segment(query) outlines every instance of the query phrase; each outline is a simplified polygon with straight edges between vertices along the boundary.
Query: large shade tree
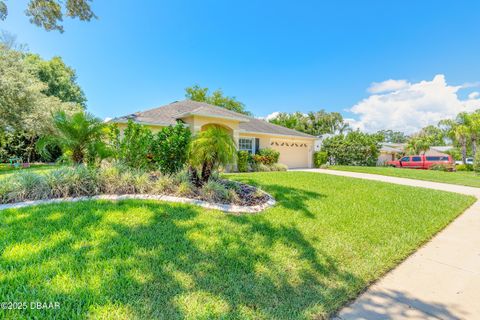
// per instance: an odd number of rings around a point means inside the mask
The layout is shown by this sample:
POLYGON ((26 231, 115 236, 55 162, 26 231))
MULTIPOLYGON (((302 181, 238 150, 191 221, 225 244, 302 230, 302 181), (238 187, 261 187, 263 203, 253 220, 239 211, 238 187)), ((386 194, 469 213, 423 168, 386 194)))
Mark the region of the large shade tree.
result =
POLYGON ((13 156, 19 156, 28 161, 35 157, 34 152, 34 145, 39 135, 53 131, 52 114, 62 110, 68 113, 78 112, 82 108, 75 102, 64 102, 54 94, 50 95, 46 94, 50 85, 41 80, 34 65, 26 61, 27 54, 21 51, 12 49, 12 45, 1 42, 0 47, 0 135, 11 138, 0 141, 0 151, 3 161, 13 156), (21 140, 24 148, 20 150, 9 145, 21 140))
MULTIPOLYGON (((82 21, 90 21, 96 17, 90 6, 91 0, 29 0, 25 12, 25 14, 30 18, 30 22, 48 31, 55 30, 63 33, 64 29, 62 25, 63 19, 67 17, 81 20, 82 21)), ((0 20, 5 20, 8 15, 8 10, 7 1, 0 1, 0 20)))
POLYGON ((194 101, 203 102, 217 106, 240 113, 248 115, 252 114, 245 109, 245 105, 234 97, 229 97, 224 95, 221 89, 218 89, 210 93, 209 88, 205 87, 201 87, 197 85, 185 88, 186 93, 185 96, 186 98, 194 101))
POLYGON ((336 134, 348 132, 351 128, 349 126, 344 120, 341 114, 337 112, 326 112, 324 109, 316 112, 310 112, 306 114, 300 112, 288 113, 279 113, 273 118, 268 120, 269 122, 316 136, 320 136, 326 134, 336 134))

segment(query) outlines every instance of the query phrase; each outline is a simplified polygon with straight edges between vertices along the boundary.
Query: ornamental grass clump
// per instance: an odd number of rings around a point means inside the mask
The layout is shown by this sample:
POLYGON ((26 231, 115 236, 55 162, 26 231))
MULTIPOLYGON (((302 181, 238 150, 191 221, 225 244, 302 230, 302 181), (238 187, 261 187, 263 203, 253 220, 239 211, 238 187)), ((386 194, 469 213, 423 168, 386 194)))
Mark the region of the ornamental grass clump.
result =
POLYGON ((222 184, 216 181, 212 180, 211 180, 204 184, 200 190, 200 193, 205 200, 215 202, 229 202, 229 201, 231 197, 229 190, 222 184))
POLYGON ((8 191, 4 194, 6 202, 17 202, 29 200, 36 200, 45 199, 49 198, 50 194, 50 189, 47 181, 44 176, 28 172, 21 172, 13 179, 7 179, 7 181, 3 181, 7 186, 8 191))
POLYGON ((97 170, 83 165, 78 165, 71 167, 64 167, 56 170, 46 175, 52 198, 70 197, 91 196, 95 195, 99 193, 99 189, 97 177, 97 170))

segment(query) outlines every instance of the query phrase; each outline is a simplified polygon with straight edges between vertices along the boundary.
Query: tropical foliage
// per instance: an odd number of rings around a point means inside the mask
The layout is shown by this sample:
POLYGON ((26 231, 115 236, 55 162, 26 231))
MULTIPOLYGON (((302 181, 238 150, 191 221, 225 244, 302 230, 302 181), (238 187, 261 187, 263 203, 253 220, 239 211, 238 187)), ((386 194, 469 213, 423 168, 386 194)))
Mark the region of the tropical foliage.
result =
POLYGON ((191 138, 191 132, 189 128, 182 123, 178 122, 175 126, 168 126, 159 131, 155 138, 154 149, 153 147, 154 160, 161 172, 167 174, 173 174, 181 170, 187 161, 188 155, 188 148, 191 138))
POLYGON ((280 153, 277 151, 270 148, 263 148, 265 149, 260 149, 257 154, 252 155, 252 160, 256 163, 260 163, 268 166, 279 162, 280 153))
POLYGON ((314 153, 314 165, 316 168, 320 168, 323 165, 327 163, 328 159, 328 153, 324 151, 318 151, 314 153))
POLYGON ((236 146, 233 139, 229 133, 222 128, 213 126, 198 134, 192 141, 190 151, 190 160, 192 179, 195 185, 201 185, 207 182, 215 169, 217 169, 221 166, 224 166, 234 164, 236 160, 236 146), (197 173, 200 171, 201 176, 197 173))
POLYGON ((371 134, 363 133, 357 130, 358 131, 352 131, 344 135, 340 134, 326 139, 323 141, 321 151, 327 153, 329 163, 333 164, 342 165, 367 166, 374 166, 377 161, 380 147, 380 143, 383 137, 378 134, 371 134))
POLYGON ((210 94, 207 87, 203 88, 197 85, 185 88, 186 93, 185 96, 186 98, 194 101, 203 102, 230 110, 247 115, 251 115, 251 113, 245 110, 245 105, 234 97, 229 97, 224 95, 221 89, 217 89, 210 94))
POLYGON ((54 115, 53 120, 55 130, 51 134, 47 134, 41 137, 37 143, 37 146, 40 152, 49 156, 48 146, 60 146, 64 156, 76 164, 86 163, 91 164, 95 163, 99 159, 105 158, 109 155, 105 144, 103 140, 105 133, 105 126, 103 122, 89 113, 83 112, 76 113, 70 116, 64 112, 59 112, 54 115))
POLYGON ((344 133, 350 130, 349 124, 345 122, 341 114, 337 112, 332 112, 330 113, 323 110, 316 112, 310 112, 306 114, 300 112, 288 113, 279 113, 273 118, 268 120, 269 122, 302 132, 304 132, 316 136, 320 136, 326 134, 344 133))

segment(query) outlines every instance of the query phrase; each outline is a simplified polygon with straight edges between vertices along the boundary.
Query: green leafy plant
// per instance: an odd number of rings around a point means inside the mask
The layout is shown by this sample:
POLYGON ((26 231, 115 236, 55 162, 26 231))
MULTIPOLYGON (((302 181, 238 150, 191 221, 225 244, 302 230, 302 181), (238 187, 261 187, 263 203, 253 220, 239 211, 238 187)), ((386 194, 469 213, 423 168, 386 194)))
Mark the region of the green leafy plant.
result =
POLYGON ((239 172, 247 172, 249 168, 249 166, 250 154, 246 151, 238 151, 237 156, 237 168, 239 172))
POLYGON ((326 152, 327 153, 329 162, 338 165, 374 166, 375 166, 377 161, 380 147, 379 143, 383 138, 383 136, 378 134, 371 134, 363 133, 357 130, 344 135, 339 135, 327 138, 323 141, 321 151, 326 152))
POLYGON ((314 153, 314 164, 316 168, 320 168, 322 165, 326 164, 328 159, 328 155, 327 152, 322 151, 318 151, 314 153))
POLYGON ((181 170, 187 161, 188 155, 188 148, 191 138, 191 130, 183 124, 179 122, 174 126, 168 126, 159 131, 155 138, 153 154, 154 152, 154 161, 158 166, 161 172, 165 174, 173 174, 181 170))
POLYGON ((480 172, 480 152, 477 152, 474 159, 473 166, 473 170, 478 173, 480 172))
POLYGON ((271 165, 278 162, 280 154, 279 152, 270 148, 266 148, 264 149, 260 149, 258 153, 252 156, 254 162, 261 163, 265 165, 271 165))
POLYGON ((442 164, 438 163, 440 164, 435 164, 431 166, 430 166, 429 170, 443 171, 448 172, 446 171, 451 171, 451 168, 448 166, 444 164, 442 164))
POLYGON ((469 164, 459 164, 461 165, 456 165, 455 170, 458 171, 473 171, 473 165, 469 164))
POLYGON ((224 166, 235 163, 236 159, 236 147, 233 139, 227 131, 219 127, 211 127, 206 130, 199 133, 196 138, 192 141, 189 156, 191 168, 192 180, 195 184, 200 185, 207 182, 212 174, 212 172, 220 166, 224 166), (201 176, 200 178, 197 171, 201 170, 201 176))
MULTIPOLYGON (((152 148, 154 144, 154 137, 150 129, 145 126, 135 123, 130 120, 127 125, 127 127, 123 133, 123 138, 119 138, 117 154, 117 158, 126 165, 131 168, 147 169, 153 167, 153 153, 152 148)), ((114 139, 113 144, 117 143, 115 133, 113 134, 114 139)))
POLYGON ((68 115, 62 111, 54 114, 53 120, 55 132, 51 134, 43 136, 38 140, 37 145, 38 150, 47 157, 50 157, 49 146, 59 146, 66 157, 76 164, 87 163, 92 163, 99 158, 104 158, 108 156, 108 152, 105 144, 103 141, 105 124, 102 121, 90 114, 83 112, 79 112, 72 115, 68 115))

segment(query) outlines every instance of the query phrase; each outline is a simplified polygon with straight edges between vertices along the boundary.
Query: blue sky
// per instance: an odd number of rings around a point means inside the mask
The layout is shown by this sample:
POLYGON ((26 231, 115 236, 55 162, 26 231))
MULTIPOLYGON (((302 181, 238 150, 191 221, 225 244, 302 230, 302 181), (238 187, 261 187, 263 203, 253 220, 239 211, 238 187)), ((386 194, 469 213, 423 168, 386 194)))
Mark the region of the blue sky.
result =
MULTIPOLYGON (((384 126, 401 128, 403 124, 394 122, 401 116, 390 114, 395 105, 386 106, 388 122, 377 124, 372 117, 379 106, 368 102, 372 95, 388 95, 383 99, 392 102, 392 91, 409 97, 412 90, 425 90, 414 86, 425 81, 433 84, 435 75, 443 75, 444 83, 436 83, 441 96, 448 100, 453 93, 461 104, 441 107, 440 115, 421 122, 419 126, 459 110, 480 81, 480 44, 479 1, 225 1, 135 1, 118 0, 114 2, 94 0, 92 6, 99 19, 88 23, 65 20, 65 33, 47 32, 31 24, 23 13, 27 0, 10 0, 8 20, 0 23, 0 28, 17 35, 19 42, 28 44, 30 50, 47 58, 58 55, 77 71, 79 81, 87 96, 89 110, 101 118, 117 116, 183 99, 185 87, 196 84, 214 89, 221 88, 228 95, 237 96, 256 116, 264 116, 277 111, 306 111, 323 109, 342 112, 346 118, 354 118, 359 127, 374 130, 384 126), (370 89, 374 82, 380 83, 390 79, 397 81, 385 91, 370 89), (404 79, 409 86, 397 86, 404 79)), ((429 104, 426 114, 437 108, 428 98, 422 105, 429 104)), ((405 112, 412 108, 411 100, 406 100, 405 112)), ((428 95, 435 98, 437 94, 434 90, 428 95)))

